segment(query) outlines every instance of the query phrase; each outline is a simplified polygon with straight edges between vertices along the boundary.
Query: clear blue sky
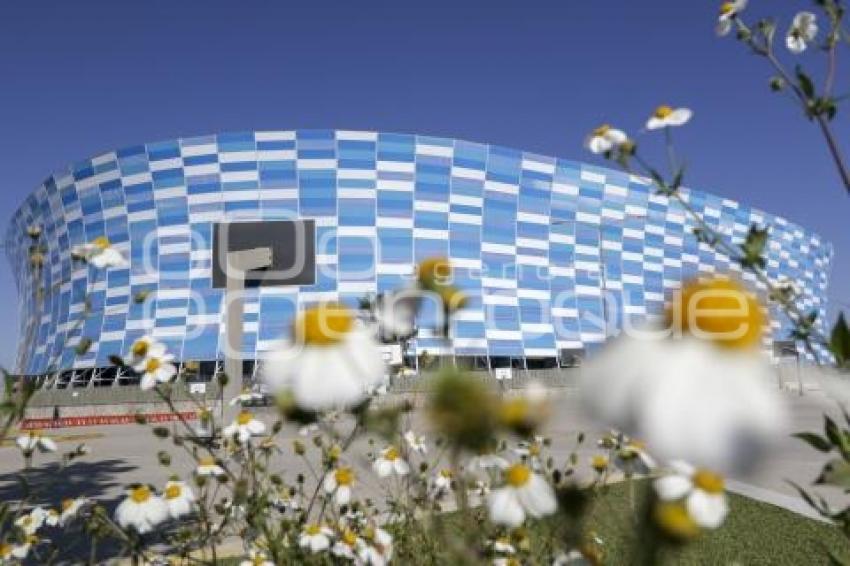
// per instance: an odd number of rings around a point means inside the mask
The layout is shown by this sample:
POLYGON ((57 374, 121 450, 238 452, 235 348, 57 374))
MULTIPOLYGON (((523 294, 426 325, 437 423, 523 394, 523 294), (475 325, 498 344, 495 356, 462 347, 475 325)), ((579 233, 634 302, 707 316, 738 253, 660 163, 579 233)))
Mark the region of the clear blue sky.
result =
MULTIPOLYGON (((804 225, 835 243, 837 254, 830 295, 833 302, 850 303, 850 206, 817 132, 784 98, 768 93, 765 62, 749 55, 733 39, 718 40, 713 33, 717 4, 712 1, 643 0, 521 2, 438 0, 424 2, 308 1, 119 1, 51 2, 30 0, 0 4, 0 229, 29 192, 53 171, 102 151, 136 143, 230 130, 311 128, 369 129, 431 134, 506 145, 545 154, 593 161, 581 146, 586 132, 606 120, 635 132, 658 103, 690 106, 696 118, 676 135, 689 164, 688 185, 733 198, 804 225)), ((6 324, 0 326, 0 363, 11 363, 16 343, 14 284, 6 269, 0 271, 0 292, 6 324)), ((838 120, 837 136, 850 153, 850 114, 838 120)), ((811 6, 811 2, 782 2, 783 32, 794 10, 811 6)), ((839 90, 850 91, 850 50, 846 50, 839 90)), ((752 0, 750 14, 776 9, 777 2, 752 0)))

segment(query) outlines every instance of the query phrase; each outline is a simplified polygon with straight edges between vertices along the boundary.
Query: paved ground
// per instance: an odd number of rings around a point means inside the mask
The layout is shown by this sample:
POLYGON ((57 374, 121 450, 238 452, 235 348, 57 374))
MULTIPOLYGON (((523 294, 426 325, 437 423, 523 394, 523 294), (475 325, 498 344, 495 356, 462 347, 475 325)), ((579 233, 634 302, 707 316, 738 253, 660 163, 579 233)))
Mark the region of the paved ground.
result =
MULTIPOLYGON (((30 472, 30 479, 37 484, 53 482, 50 491, 54 505, 62 497, 79 494, 96 497, 113 504, 121 497, 123 486, 133 482, 149 482, 161 486, 172 473, 186 475, 192 468, 189 459, 176 447, 153 436, 148 428, 136 425, 122 425, 63 429, 52 431, 63 449, 69 449, 79 442, 86 442, 93 452, 72 465, 58 479, 52 455, 36 455, 35 466, 30 472), (156 452, 165 449, 174 456, 171 468, 161 467, 156 461, 156 452)), ((807 486, 817 475, 825 460, 824 456, 793 438, 786 436, 752 476, 731 479, 730 488, 802 512, 808 511, 786 480, 791 480, 807 486)), ((546 431, 553 440, 552 452, 558 462, 564 461, 572 449, 577 431, 585 431, 589 437, 580 453, 584 464, 594 452, 595 441, 604 431, 582 411, 578 397, 567 389, 553 394, 556 409, 546 431)), ((822 414, 826 410, 834 413, 835 406, 820 393, 814 392, 801 397, 793 393, 785 393, 793 415, 793 431, 821 429, 822 414)), ((0 500, 15 499, 20 485, 15 478, 21 459, 14 446, 0 447, 0 500)), ((276 460, 287 478, 292 479, 298 473, 309 473, 302 462, 292 455, 292 439, 301 438, 294 428, 287 427, 281 435, 282 454, 276 460)), ((367 454, 371 449, 365 442, 352 449, 351 464, 363 469, 369 465, 367 454)), ((840 492, 832 490, 821 490, 828 499, 837 504, 844 501, 840 492)), ((382 485, 368 485, 369 472, 358 475, 369 491, 382 490, 382 485)), ((411 423, 414 429, 423 431, 426 427, 419 414, 415 414, 411 423)))

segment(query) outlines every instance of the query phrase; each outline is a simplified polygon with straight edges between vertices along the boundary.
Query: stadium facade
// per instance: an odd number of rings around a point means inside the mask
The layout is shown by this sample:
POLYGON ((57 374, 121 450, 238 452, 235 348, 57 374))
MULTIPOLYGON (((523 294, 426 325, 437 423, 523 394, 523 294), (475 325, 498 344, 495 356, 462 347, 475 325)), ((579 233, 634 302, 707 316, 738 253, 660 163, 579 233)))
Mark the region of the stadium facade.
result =
MULTIPOLYGON (((212 242, 216 222, 314 219, 315 277, 311 284, 250 289, 246 300, 243 356, 252 361, 286 332, 297 309, 319 301, 340 300, 355 304, 363 297, 408 285, 416 261, 433 256, 450 257, 458 283, 472 299, 453 321, 449 343, 429 334, 426 323, 410 345, 410 352, 440 354, 486 366, 554 364, 599 345, 625 323, 662 311, 665 299, 685 279, 709 273, 736 273, 753 282, 734 262, 695 239, 692 222, 679 204, 654 192, 646 180, 601 167, 490 145, 427 136, 353 131, 303 130, 229 133, 139 145, 101 154, 51 176, 28 197, 9 223, 6 248, 20 292, 19 374, 48 377, 55 385, 107 384, 127 379, 110 366, 109 355, 125 353, 136 338, 148 333, 165 342, 180 361, 201 361, 207 370, 223 358, 223 290, 213 285, 212 242), (105 235, 127 257, 130 267, 101 271, 71 261, 71 248, 105 235), (46 251, 41 299, 34 294, 27 227, 42 226, 41 241, 46 251), (89 349, 78 348, 80 340, 91 341, 89 349)), ((766 253, 768 275, 793 281, 802 293, 802 307, 824 316, 831 246, 814 234, 783 219, 710 194, 688 190, 683 194, 707 222, 732 239, 743 240, 752 223, 771 227, 766 253)), ((784 317, 775 312, 764 345, 787 338, 790 329, 784 317)))

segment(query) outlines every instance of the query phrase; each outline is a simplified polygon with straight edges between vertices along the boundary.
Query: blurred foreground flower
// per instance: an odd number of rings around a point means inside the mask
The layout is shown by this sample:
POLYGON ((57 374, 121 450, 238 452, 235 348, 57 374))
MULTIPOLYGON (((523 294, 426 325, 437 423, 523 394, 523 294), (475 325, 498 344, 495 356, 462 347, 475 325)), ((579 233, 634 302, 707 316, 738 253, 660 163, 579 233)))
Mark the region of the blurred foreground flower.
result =
POLYGON ((31 455, 37 448, 41 452, 56 452, 57 446, 53 440, 46 436, 39 430, 31 430, 18 436, 16 440, 16 444, 25 456, 31 455))
POLYGON ((786 36, 786 46, 792 53, 799 54, 806 50, 808 44, 814 40, 818 31, 815 14, 807 11, 802 11, 796 14, 786 36))
POLYGON ((650 336, 649 330, 618 339, 588 364, 581 377, 582 394, 591 413, 611 425, 645 441, 650 451, 664 461, 683 459, 711 469, 745 471, 752 466, 775 437, 784 433, 785 409, 775 388, 772 368, 758 349, 763 318, 758 304, 740 287, 727 281, 721 284, 713 282, 688 285, 674 300, 671 319, 675 337, 650 336))
POLYGON ((628 141, 627 135, 621 130, 613 128, 607 124, 603 124, 595 129, 586 139, 585 144, 588 150, 595 154, 605 153, 613 150, 624 144, 628 141))
POLYGON ((116 507, 115 518, 121 528, 131 528, 140 534, 146 534, 169 518, 169 511, 168 506, 160 496, 156 495, 153 489, 146 485, 140 485, 130 489, 127 493, 127 497, 116 507))
POLYGON ((505 486, 494 490, 487 496, 487 501, 489 516, 494 523, 513 527, 518 527, 525 521, 526 517, 539 518, 554 513, 557 507, 554 490, 548 482, 540 475, 535 473, 528 467, 523 464, 514 464, 505 470, 504 475, 505 486))
POLYGON ((351 407, 363 401, 373 389, 380 385, 384 378, 385 365, 376 341, 365 327, 358 325, 352 312, 346 306, 336 303, 328 303, 308 309, 301 313, 294 322, 292 342, 266 359, 263 370, 263 379, 275 393, 290 391, 296 405, 302 409, 317 411, 351 407))
POLYGON ((722 36, 728 35, 732 28, 733 23, 738 14, 746 8, 747 4, 747 0, 736 0, 724 2, 721 6, 716 29, 717 35, 722 36))

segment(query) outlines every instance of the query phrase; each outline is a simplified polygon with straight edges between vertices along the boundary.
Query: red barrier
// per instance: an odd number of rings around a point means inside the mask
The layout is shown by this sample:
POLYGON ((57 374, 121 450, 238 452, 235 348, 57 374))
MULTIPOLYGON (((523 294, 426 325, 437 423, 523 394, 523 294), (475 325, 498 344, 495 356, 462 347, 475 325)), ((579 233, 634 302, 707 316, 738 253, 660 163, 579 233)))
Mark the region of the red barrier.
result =
MULTIPOLYGON (((45 418, 24 419, 21 423, 19 429, 24 430, 104 425, 131 424, 136 423, 136 415, 130 414, 128 415, 110 415, 67 417, 57 419, 45 418)), ((153 423, 173 421, 182 418, 186 420, 193 420, 198 417, 195 411, 178 413, 147 413, 143 414, 146 420, 153 423)))

